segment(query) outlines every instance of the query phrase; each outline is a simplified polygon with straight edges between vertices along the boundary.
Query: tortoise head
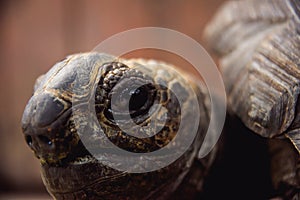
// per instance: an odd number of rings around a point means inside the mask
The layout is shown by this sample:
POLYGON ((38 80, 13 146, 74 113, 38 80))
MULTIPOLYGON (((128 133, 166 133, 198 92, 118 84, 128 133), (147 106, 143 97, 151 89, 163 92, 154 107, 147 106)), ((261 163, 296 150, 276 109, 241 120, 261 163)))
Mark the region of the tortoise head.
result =
POLYGON ((77 55, 73 55, 58 63, 47 73, 38 78, 34 87, 34 92, 25 109, 22 120, 22 128, 25 135, 25 139, 30 148, 34 151, 35 155, 40 159, 42 163, 55 164, 59 164, 72 153, 71 152, 81 144, 73 122, 70 119, 72 115, 72 104, 85 101, 89 93, 88 90, 91 78, 89 76, 93 71, 94 64, 88 63, 96 58, 87 60, 84 56, 77 55), (75 81, 78 77, 80 75, 80 83, 75 81), (86 89, 77 84, 81 84, 87 87, 86 89), (87 72, 83 73, 84 69, 87 72))
POLYGON ((37 80, 34 93, 27 105, 24 112, 22 122, 22 128, 27 143, 41 161, 43 178, 45 184, 49 192, 56 198, 96 198, 138 198, 168 195, 175 190, 187 172, 196 156, 203 139, 203 134, 207 127, 207 118, 200 121, 195 118, 195 113, 200 113, 198 109, 204 111, 203 102, 198 102, 198 95, 194 96, 196 88, 192 88, 191 83, 167 64, 142 60, 122 60, 109 55, 96 53, 86 53, 73 55, 58 63, 47 73, 37 80), (164 161, 177 156, 176 158, 163 167, 164 161), (165 149, 164 153, 149 156, 161 149, 165 149), (176 140, 179 130, 184 141, 176 140), (154 163, 158 167, 153 170, 146 168, 154 163), (142 160, 144 164, 134 163, 137 159, 142 160), (195 130, 195 137, 190 137, 195 130), (199 124, 203 125, 200 131, 199 124), (185 147, 186 142, 191 142, 185 147))

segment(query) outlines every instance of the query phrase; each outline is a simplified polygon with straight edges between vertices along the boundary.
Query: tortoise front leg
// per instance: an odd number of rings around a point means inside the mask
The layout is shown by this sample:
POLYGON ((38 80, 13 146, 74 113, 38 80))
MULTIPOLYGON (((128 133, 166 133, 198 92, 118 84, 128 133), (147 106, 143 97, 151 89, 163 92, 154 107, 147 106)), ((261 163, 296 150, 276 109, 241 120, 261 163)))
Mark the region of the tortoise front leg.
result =
POLYGON ((226 87, 228 99, 228 106, 232 113, 238 116, 246 126, 259 135, 268 139, 272 179, 276 193, 275 198, 279 197, 285 199, 299 199, 300 177, 299 170, 300 128, 299 130, 300 110, 296 107, 299 103, 300 83, 300 37, 299 33, 300 25, 300 1, 296 0, 246 0, 242 1, 229 1, 224 4, 205 30, 205 36, 210 48, 220 56, 220 67, 222 71, 226 87))
POLYGON ((268 142, 269 151, 271 156, 271 176, 273 181, 274 187, 277 193, 276 196, 283 197, 286 199, 300 199, 299 192, 299 176, 300 170, 299 172, 300 159, 298 153, 294 147, 288 139, 269 139, 268 142))

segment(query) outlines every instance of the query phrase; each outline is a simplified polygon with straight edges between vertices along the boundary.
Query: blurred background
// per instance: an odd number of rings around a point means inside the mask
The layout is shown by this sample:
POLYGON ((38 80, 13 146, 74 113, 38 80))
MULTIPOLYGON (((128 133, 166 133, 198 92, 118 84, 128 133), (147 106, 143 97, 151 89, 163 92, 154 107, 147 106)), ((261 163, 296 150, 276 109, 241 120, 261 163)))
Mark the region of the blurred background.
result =
MULTIPOLYGON (((42 183, 39 170, 39 164, 27 146, 21 133, 20 122, 23 110, 32 93, 32 89, 36 78, 50 69, 52 65, 69 54, 90 51, 99 43, 113 34, 133 28, 147 26, 156 26, 174 29, 188 35, 202 44, 202 31, 205 25, 215 12, 223 0, 165 0, 161 1, 155 0, 73 0, 45 0, 41 1, 35 0, 10 1, 0 0, 0 25, 1 29, 0 36, 1 45, 0 54, 0 84, 1 92, 0 105, 1 109, 0 118, 0 199, 50 199, 42 183)), ((160 53, 149 51, 143 51, 135 54, 144 57, 157 57, 164 59, 160 53)))

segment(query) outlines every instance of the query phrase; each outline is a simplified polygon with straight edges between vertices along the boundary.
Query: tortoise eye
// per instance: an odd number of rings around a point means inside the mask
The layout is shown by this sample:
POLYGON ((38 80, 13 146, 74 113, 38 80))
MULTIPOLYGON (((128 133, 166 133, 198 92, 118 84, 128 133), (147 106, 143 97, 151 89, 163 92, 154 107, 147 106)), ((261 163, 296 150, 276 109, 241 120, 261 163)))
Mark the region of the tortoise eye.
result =
POLYGON ((155 87, 151 84, 146 84, 139 87, 134 87, 134 85, 127 87, 117 94, 118 96, 114 102, 110 102, 115 105, 114 106, 114 111, 121 115, 125 113, 129 113, 132 118, 134 118, 138 116, 146 114, 149 110, 153 104, 155 98, 156 92, 155 87))
POLYGON ((137 110, 143 106, 146 102, 148 98, 148 94, 146 90, 143 88, 139 88, 131 92, 131 96, 129 104, 129 109, 132 110, 137 110))
POLYGON ((146 106, 148 100, 151 100, 148 98, 151 98, 151 93, 146 86, 142 86, 142 87, 135 89, 137 90, 131 91, 130 92, 130 97, 131 95, 129 102, 129 109, 130 113, 138 111, 144 107, 145 106, 146 106))

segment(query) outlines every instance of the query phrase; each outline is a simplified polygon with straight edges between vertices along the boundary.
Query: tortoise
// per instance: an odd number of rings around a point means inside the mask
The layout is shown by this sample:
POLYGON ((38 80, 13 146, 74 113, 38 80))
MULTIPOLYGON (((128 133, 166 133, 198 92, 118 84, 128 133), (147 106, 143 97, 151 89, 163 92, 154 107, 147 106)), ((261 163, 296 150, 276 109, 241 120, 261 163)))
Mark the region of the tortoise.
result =
POLYGON ((289 199, 299 199, 300 181, 300 161, 299 157, 300 149, 299 117, 300 67, 300 1, 296 0, 246 0, 242 1, 229 1, 224 4, 207 26, 204 35, 208 45, 220 58, 220 66, 224 79, 228 101, 229 110, 241 119, 244 124, 253 131, 261 136, 268 138, 271 161, 271 171, 273 184, 279 194, 289 199))
MULTIPOLYGON (((206 158, 201 158, 197 156, 209 123, 210 104, 206 87, 200 85, 188 74, 174 70, 175 66, 154 60, 133 59, 127 60, 105 54, 89 53, 72 55, 57 64, 47 73, 36 80, 34 94, 25 109, 22 120, 22 128, 27 142, 41 162, 43 180, 50 194, 57 199, 167 199, 200 198, 209 185, 214 189, 214 184, 210 185, 211 172, 220 166, 217 159, 225 156, 225 163, 234 162, 230 167, 239 164, 240 159, 226 160, 226 148, 232 144, 221 141, 206 158), (125 165, 130 168, 126 171, 115 170, 119 167, 117 162, 110 163, 112 157, 116 161, 124 159, 125 155, 117 154, 107 146, 109 142, 105 138, 120 148, 133 153, 149 153, 168 146, 178 131, 178 124, 185 125, 187 131, 183 132, 183 136, 189 136, 190 129, 189 123, 195 121, 188 116, 193 116, 192 97, 193 90, 196 94, 200 118, 197 134, 191 146, 174 162, 160 169, 143 173, 131 173, 147 166, 125 165), (135 124, 158 124, 162 125, 160 133, 154 136, 140 127, 131 131, 151 138, 133 136, 116 125, 123 125, 130 130, 132 122, 122 120, 123 112, 113 113, 111 107, 112 98, 115 93, 130 99, 128 106, 117 97, 117 108, 124 111, 124 107, 129 107, 129 114, 135 124), (157 103, 162 104, 169 114, 161 123, 160 118, 150 116, 157 103), (145 83, 143 87, 131 90, 125 89, 132 84, 129 80, 145 83), (171 92, 176 90, 183 94, 184 107, 179 106, 179 99, 171 92), (187 121, 179 124, 179 116, 187 116, 187 121), (117 87, 124 77, 125 83, 117 87), (96 114, 90 116, 91 111, 96 114)), ((234 138, 248 134, 256 133, 266 138, 268 150, 265 161, 271 164, 269 171, 275 190, 275 197, 286 199, 299 199, 299 134, 297 133, 299 80, 298 76, 299 56, 299 1, 265 0, 247 0, 243 1, 231 1, 225 4, 205 30, 205 35, 209 45, 221 58, 220 63, 228 94, 229 116, 224 128, 225 137, 235 132, 234 138)), ((242 183, 222 185, 227 190, 243 184, 250 188, 248 192, 256 193, 250 190, 260 183, 249 184, 244 174, 250 174, 257 162, 242 170, 242 183)), ((250 152, 255 152, 257 157, 267 152, 260 152, 259 144, 253 143, 258 151, 252 148, 250 152)), ((171 154, 159 157, 167 159, 171 154)), ((228 176, 234 176, 235 168, 228 176)), ((241 144, 245 149, 250 146, 241 144)), ((242 148, 234 151, 241 152, 242 148)), ((182 148, 179 142, 178 149, 182 148)), ((248 197, 239 196, 244 199, 248 197)))
POLYGON ((34 87, 34 92, 25 109, 22 120, 22 129, 27 143, 41 163, 43 181, 49 193, 56 199, 157 199, 193 197, 197 198, 203 188, 203 182, 216 156, 217 146, 204 158, 200 158, 198 154, 208 127, 210 110, 209 96, 204 85, 199 84, 190 76, 183 72, 179 72, 176 67, 166 63, 154 60, 134 59, 128 60, 97 52, 90 52, 71 55, 56 64, 44 75, 38 78, 34 87), (162 165, 161 160, 166 160, 179 152, 184 146, 181 141, 169 145, 180 132, 183 138, 188 138, 192 131, 195 130, 195 137, 179 157, 170 164, 154 170, 142 171, 150 165, 162 165), (141 165, 132 164, 130 156, 119 151, 115 151, 115 147, 134 154, 144 161, 141 165), (155 152, 162 148, 167 149, 166 153, 149 157, 147 153, 155 152), (160 128, 155 135, 151 135, 154 130, 150 124, 160 128), (200 114, 200 121, 195 120, 195 112, 199 110, 196 114, 200 114))

